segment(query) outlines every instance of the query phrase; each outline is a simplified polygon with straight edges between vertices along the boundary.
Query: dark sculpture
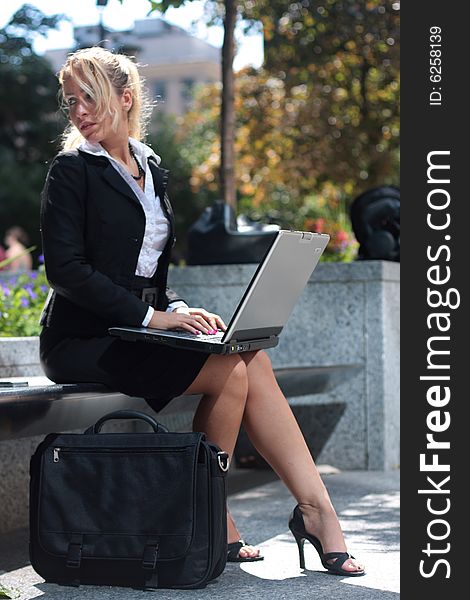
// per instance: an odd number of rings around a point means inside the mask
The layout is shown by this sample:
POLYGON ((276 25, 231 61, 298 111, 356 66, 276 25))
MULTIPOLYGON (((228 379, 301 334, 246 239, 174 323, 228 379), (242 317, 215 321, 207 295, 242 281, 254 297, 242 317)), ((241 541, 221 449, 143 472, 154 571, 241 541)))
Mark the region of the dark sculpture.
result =
POLYGON ((356 238, 360 245, 358 258, 365 260, 375 259, 380 260, 400 261, 400 193, 399 188, 392 186, 381 186, 366 191, 353 200, 350 209, 350 215, 352 227, 356 238))

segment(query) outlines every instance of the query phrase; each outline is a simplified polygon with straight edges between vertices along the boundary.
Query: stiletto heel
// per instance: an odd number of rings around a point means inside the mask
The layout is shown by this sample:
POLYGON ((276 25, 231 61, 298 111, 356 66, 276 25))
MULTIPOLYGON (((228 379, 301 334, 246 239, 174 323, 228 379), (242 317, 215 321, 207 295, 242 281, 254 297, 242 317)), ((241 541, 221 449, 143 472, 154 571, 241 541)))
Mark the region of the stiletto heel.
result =
POLYGON ((322 565, 329 573, 345 576, 361 576, 365 574, 365 570, 355 571, 347 571, 341 567, 349 558, 355 558, 347 552, 336 552, 324 553, 320 540, 315 535, 307 533, 299 506, 297 505, 291 514, 289 520, 289 528, 295 539, 299 550, 299 560, 301 569, 305 569, 304 544, 306 539, 313 545, 319 555, 322 565), (327 561, 334 560, 333 564, 327 561))
POLYGON ((298 546, 299 558, 300 569, 305 569, 305 565, 304 548, 305 538, 296 533, 292 532, 298 546))

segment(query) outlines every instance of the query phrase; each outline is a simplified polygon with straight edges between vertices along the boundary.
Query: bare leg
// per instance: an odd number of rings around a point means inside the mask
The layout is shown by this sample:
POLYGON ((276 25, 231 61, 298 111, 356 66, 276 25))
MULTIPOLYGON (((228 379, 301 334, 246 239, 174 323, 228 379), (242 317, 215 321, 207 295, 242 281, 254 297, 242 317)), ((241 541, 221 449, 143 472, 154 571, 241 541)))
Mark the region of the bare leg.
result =
MULTIPOLYGON (((263 351, 254 353, 246 353, 240 354, 247 365, 248 383, 248 395, 243 419, 243 423, 250 438, 255 447, 276 472, 294 496, 299 504, 307 531, 319 538, 325 552, 347 551, 341 528, 327 491, 315 465, 302 433, 290 408, 276 381, 269 357, 263 351)), ((344 563, 343 568, 352 571, 364 569, 351 559, 344 563)))
MULTIPOLYGON (((196 393, 204 393, 193 419, 193 431, 204 431, 209 439, 218 445, 232 457, 233 452, 240 428, 246 401, 248 386, 246 367, 244 362, 239 355, 223 356, 211 355, 195 380, 186 391, 187 394, 196 393)), ((228 543, 238 541, 241 537, 229 513, 228 516, 228 543)), ((249 547, 245 547, 240 550, 240 556, 257 556, 260 550, 249 547)))
POLYGON ((195 413, 193 421, 193 430, 198 431, 204 431, 209 439, 221 447, 231 457, 233 453, 245 407, 248 385, 246 367, 244 362, 239 355, 223 356, 211 355, 190 387, 186 390, 185 394, 204 394, 195 413))

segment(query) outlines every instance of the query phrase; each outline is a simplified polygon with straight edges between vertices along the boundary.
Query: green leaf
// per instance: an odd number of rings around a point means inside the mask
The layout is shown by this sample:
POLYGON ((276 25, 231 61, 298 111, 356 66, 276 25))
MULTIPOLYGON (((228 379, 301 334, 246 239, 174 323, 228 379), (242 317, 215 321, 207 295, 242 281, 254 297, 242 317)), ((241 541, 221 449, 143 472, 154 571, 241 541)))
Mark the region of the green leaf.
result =
POLYGON ((0 599, 2 598, 11 600, 18 596, 18 594, 9 590, 2 585, 0 583, 0 599))

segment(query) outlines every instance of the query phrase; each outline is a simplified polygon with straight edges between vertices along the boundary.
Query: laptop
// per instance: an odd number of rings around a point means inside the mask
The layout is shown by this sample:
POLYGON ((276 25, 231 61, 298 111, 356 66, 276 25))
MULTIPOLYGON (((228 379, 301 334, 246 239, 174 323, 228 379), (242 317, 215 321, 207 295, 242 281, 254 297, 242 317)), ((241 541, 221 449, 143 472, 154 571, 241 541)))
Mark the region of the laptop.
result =
POLYGON ((208 353, 230 354, 269 348, 278 344, 280 334, 330 239, 329 235, 310 232, 279 230, 265 256, 259 265, 232 316, 225 332, 220 331, 213 335, 197 334, 175 330, 163 330, 146 327, 110 327, 108 333, 128 341, 140 341, 196 350, 208 353))

